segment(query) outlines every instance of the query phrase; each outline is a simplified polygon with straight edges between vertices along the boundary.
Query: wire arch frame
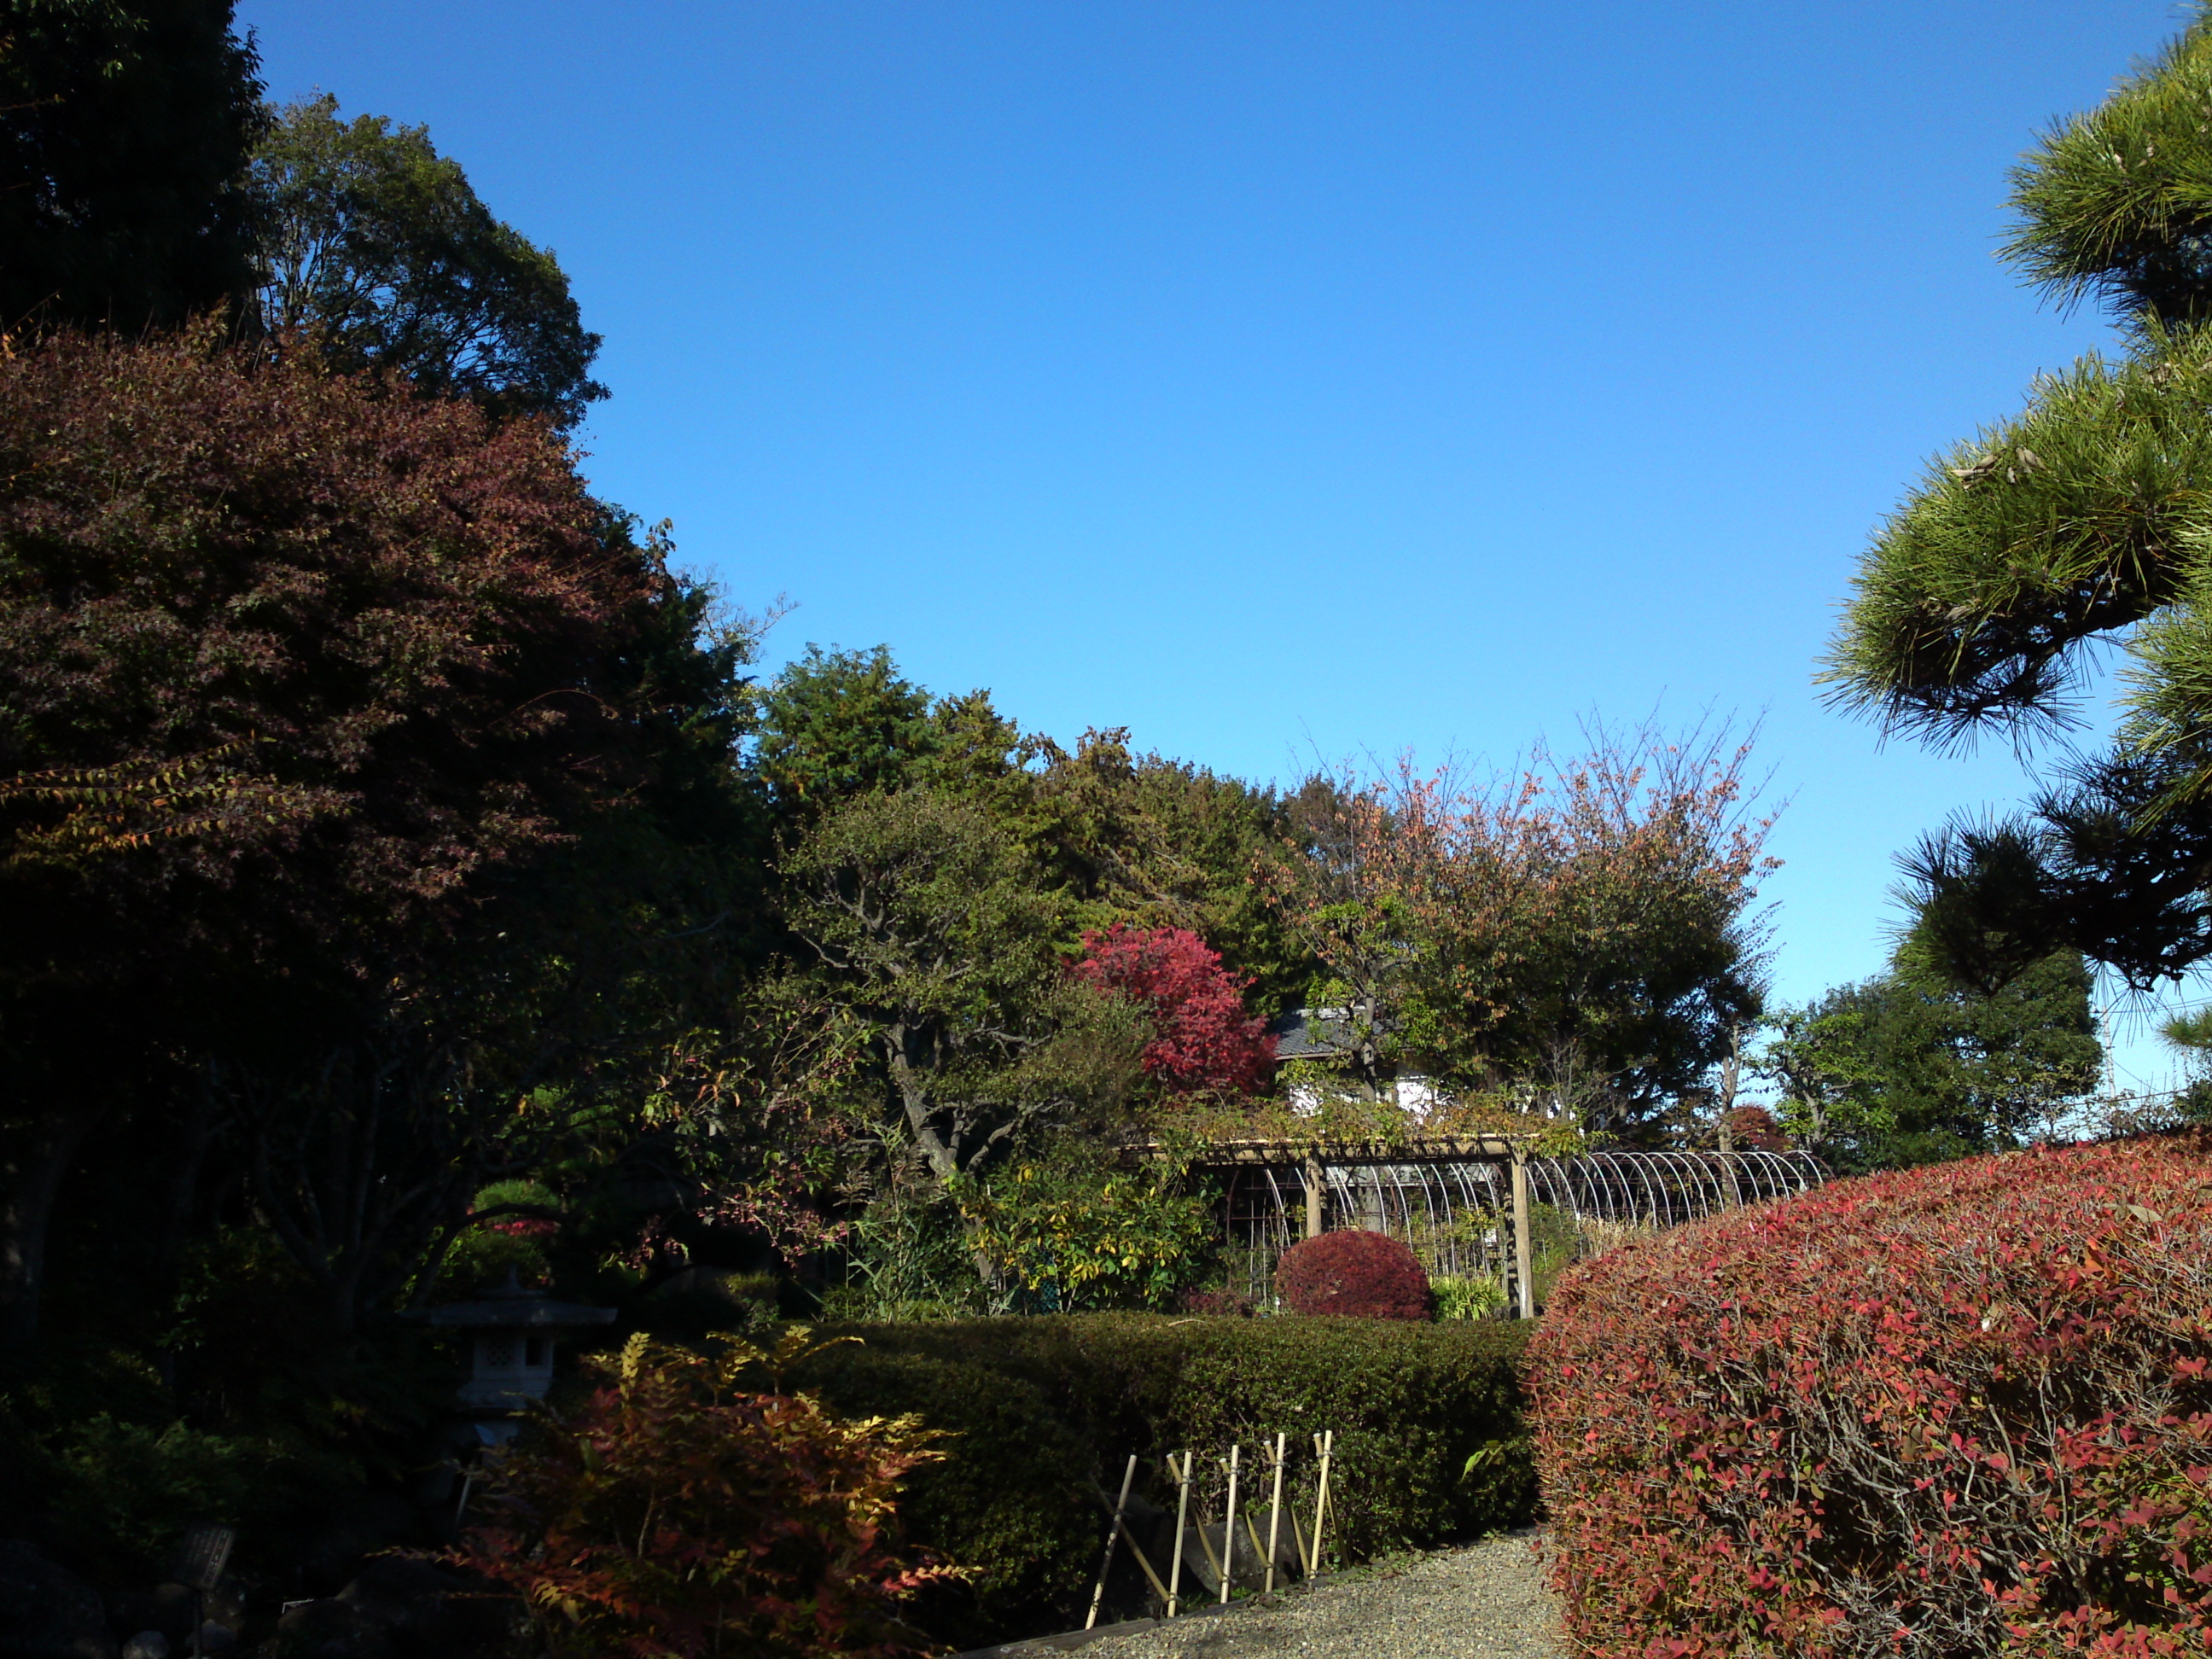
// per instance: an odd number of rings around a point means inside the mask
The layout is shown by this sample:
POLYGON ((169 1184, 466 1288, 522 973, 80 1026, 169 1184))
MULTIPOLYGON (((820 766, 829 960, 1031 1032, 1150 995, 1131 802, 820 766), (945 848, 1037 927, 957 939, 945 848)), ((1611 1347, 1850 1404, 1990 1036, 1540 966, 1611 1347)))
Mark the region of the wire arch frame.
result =
MULTIPOLYGON (((1605 1151, 1571 1158, 1533 1158, 1525 1161, 1535 1271, 1598 1253, 1643 1234, 1691 1223, 1740 1206, 1785 1200, 1826 1183, 1831 1172, 1807 1152, 1754 1150, 1738 1152, 1605 1151)), ((1503 1283, 1512 1253, 1510 1170, 1505 1160, 1466 1158, 1322 1167, 1323 1229, 1364 1228, 1399 1237, 1414 1249, 1433 1277, 1494 1277, 1503 1283)), ((1307 1194, 1302 1170, 1265 1164, 1230 1168, 1218 1214, 1231 1289, 1257 1303, 1272 1302, 1274 1262, 1304 1235, 1307 1194)))

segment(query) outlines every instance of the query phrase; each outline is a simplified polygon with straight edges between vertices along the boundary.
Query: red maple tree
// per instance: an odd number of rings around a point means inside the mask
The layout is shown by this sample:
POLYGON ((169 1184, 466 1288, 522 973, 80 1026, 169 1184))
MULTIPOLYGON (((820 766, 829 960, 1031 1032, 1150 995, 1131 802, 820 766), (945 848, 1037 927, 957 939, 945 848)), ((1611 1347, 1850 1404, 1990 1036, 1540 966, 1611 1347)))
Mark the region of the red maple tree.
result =
POLYGON ((1223 966, 1220 955, 1194 932, 1175 927, 1141 928, 1118 923, 1107 931, 1088 930, 1084 936, 1085 955, 1071 966, 1074 975, 1104 990, 1125 994, 1146 1006, 1156 1028, 1142 1054, 1146 1073, 1176 1092, 1249 1093, 1263 1081, 1274 1060, 1275 1042, 1262 1021, 1248 1014, 1242 997, 1247 981, 1223 966))

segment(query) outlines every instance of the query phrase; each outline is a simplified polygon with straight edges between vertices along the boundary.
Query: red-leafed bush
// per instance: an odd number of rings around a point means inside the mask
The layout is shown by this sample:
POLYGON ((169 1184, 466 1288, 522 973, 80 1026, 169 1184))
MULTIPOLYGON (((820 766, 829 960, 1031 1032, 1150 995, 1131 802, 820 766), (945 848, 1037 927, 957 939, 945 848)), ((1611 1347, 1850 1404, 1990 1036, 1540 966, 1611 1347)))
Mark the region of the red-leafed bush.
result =
POLYGON ((1728 1114, 1728 1122, 1736 1151, 1760 1151, 1779 1152, 1788 1150, 1789 1143, 1772 1112, 1764 1106, 1737 1107, 1728 1114))
POLYGON ((843 1419, 806 1394, 744 1392, 738 1379, 762 1360, 778 1371, 808 1354, 803 1328, 767 1356, 738 1342, 719 1361, 634 1336, 617 1359, 595 1361, 607 1382, 573 1415, 550 1413, 490 1470, 484 1505, 491 1518, 447 1556, 526 1599, 544 1650, 561 1659, 625 1653, 639 1659, 704 1659, 726 1654, 785 1659, 899 1659, 930 1645, 902 1620, 902 1606, 921 1588, 952 1575, 904 1546, 896 1503, 906 1474, 942 1459, 915 1418, 843 1419))
POLYGON ((1139 929, 1119 923, 1107 932, 1087 931, 1084 936, 1085 954, 1070 969, 1076 976, 1105 989, 1121 992, 1145 1005, 1154 1020, 1155 1034, 1143 1051, 1146 1073, 1172 1091, 1248 1094, 1261 1083, 1274 1059, 1274 1038, 1243 1007, 1243 981, 1222 966, 1220 956, 1196 934, 1179 928, 1139 929))
POLYGON ((1429 1318, 1433 1303, 1428 1277, 1413 1251, 1401 1242, 1376 1232, 1349 1230, 1328 1232, 1300 1243, 1286 1251, 1278 1264, 1275 1285, 1285 1305, 1297 1314, 1417 1320, 1429 1318))
POLYGON ((1571 1635, 1599 1656, 1802 1656, 2156 1655, 2212 1652, 2212 1139, 2194 1136, 2020 1153, 1871 1177, 1679 1231, 1582 1266, 1562 1279, 1529 1352, 1538 1450, 1571 1635))

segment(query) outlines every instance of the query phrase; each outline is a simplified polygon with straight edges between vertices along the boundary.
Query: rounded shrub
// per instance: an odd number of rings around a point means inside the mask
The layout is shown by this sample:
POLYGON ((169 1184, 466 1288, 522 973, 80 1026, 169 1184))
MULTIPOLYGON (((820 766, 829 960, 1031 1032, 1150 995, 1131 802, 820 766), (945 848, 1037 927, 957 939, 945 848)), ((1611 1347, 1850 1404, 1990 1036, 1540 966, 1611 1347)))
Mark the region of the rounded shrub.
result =
POLYGON ((1285 1305, 1297 1314, 1417 1320, 1430 1317, 1432 1297, 1427 1275, 1412 1250, 1401 1242, 1376 1232, 1347 1230, 1324 1233, 1295 1245, 1283 1255, 1278 1266, 1275 1285, 1285 1305))
POLYGON ((2199 1134, 2003 1155, 1869 1177, 1663 1234, 1565 1273, 1528 1352, 1539 1463, 1553 1530, 1553 1576, 1577 1650, 1606 1659, 1669 1656, 2145 1656, 2212 1650, 2212 1138, 2199 1134))

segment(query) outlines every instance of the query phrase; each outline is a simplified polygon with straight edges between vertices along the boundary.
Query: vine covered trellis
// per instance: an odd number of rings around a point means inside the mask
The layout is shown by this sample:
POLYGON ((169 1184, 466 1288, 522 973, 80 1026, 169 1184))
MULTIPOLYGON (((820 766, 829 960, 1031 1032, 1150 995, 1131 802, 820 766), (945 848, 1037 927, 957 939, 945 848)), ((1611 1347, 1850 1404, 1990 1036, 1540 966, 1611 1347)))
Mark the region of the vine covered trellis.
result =
POLYGON ((1297 1239, 1322 1231, 1357 1227, 1401 1238, 1419 1255, 1432 1277, 1495 1285, 1498 1304, 1532 1310, 1561 1267, 1645 1233, 1694 1221, 1739 1206, 1789 1198, 1826 1182, 1829 1171, 1811 1154, 1796 1152, 1605 1151, 1570 1158, 1519 1156, 1510 1144, 1486 1136, 1478 1140, 1414 1143, 1397 1147, 1308 1147, 1254 1142, 1224 1146, 1210 1162, 1222 1170, 1224 1188, 1217 1212, 1231 1287, 1259 1302, 1271 1301, 1274 1262, 1297 1239))

